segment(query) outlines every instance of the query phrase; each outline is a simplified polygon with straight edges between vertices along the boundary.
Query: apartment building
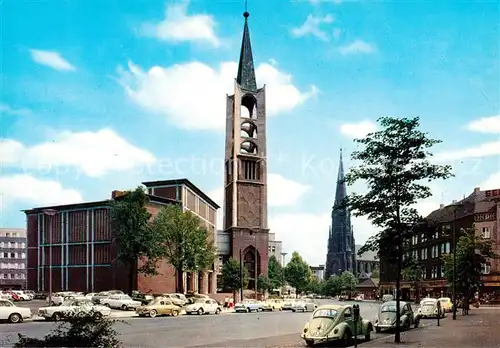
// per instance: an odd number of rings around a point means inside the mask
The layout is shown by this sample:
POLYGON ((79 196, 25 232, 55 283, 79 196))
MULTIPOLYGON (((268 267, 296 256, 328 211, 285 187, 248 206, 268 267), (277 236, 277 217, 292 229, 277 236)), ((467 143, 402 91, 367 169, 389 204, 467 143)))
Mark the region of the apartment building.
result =
POLYGON ((0 289, 26 289, 26 259, 26 230, 19 228, 0 228, 0 289))

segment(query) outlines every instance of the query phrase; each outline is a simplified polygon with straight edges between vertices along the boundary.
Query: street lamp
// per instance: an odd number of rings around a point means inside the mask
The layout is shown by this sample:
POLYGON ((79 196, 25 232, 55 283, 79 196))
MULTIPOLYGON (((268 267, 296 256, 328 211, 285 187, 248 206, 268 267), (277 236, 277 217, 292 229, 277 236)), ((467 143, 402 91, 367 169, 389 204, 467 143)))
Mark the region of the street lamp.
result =
MULTIPOLYGON (((52 303, 52 273, 53 261, 52 256, 53 232, 53 218, 57 213, 57 211, 52 209, 44 209, 43 212, 44 216, 48 216, 50 217, 49 222, 49 305, 53 304, 52 303)), ((44 232, 45 230, 45 225, 44 227, 44 232)))
POLYGON ((456 265, 456 228, 457 212, 458 208, 465 206, 463 203, 458 203, 454 202, 452 205, 454 209, 453 208, 453 213, 452 236, 453 259, 452 282, 452 290, 453 312, 452 319, 456 321, 456 315, 457 311, 456 306, 457 302, 456 301, 456 272, 457 274, 456 265))
POLYGON ((243 272, 243 265, 242 252, 241 247, 239 251, 240 265, 240 271, 239 269, 240 277, 240 301, 238 302, 242 302, 243 300, 243 289, 244 285, 243 272))

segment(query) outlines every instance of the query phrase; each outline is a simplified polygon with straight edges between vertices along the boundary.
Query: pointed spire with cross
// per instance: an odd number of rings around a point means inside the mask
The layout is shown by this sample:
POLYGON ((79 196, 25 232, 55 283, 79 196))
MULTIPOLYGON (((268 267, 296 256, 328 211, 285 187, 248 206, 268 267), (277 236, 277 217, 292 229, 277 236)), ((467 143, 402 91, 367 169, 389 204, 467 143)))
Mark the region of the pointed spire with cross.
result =
POLYGON ((245 11, 243 15, 245 19, 243 35, 241 49, 240 54, 240 58, 238 67, 237 82, 241 88, 250 91, 256 91, 257 89, 253 59, 248 24, 248 18, 250 14, 247 11, 247 3, 245 0, 245 11))

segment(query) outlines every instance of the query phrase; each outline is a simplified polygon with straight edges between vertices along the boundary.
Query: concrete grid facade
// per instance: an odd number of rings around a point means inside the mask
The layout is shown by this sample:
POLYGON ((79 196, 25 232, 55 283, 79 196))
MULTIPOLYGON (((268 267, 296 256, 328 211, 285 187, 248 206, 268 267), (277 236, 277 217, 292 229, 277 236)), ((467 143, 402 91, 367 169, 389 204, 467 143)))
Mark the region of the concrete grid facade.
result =
POLYGON ((26 251, 26 230, 19 228, 0 228, 0 289, 26 289, 27 281, 27 277, 26 262, 27 258, 26 251))

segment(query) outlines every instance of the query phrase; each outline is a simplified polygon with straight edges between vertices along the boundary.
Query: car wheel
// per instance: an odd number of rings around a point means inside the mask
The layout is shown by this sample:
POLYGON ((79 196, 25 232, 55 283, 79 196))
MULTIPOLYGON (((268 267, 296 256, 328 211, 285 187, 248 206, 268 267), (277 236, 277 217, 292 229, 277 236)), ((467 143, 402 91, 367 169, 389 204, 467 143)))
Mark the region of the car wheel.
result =
POLYGON ((371 340, 371 330, 372 332, 371 328, 368 328, 367 332, 365 334, 365 341, 367 342, 371 340))
POLYGON ((158 314, 156 310, 152 310, 149 312, 149 316, 152 318, 156 317, 157 315, 158 314))
POLYGON ((296 312, 296 310, 295 309, 291 309, 292 312, 296 312))
POLYGON ((110 304, 109 303, 105 303, 104 305, 109 308, 111 308, 110 304))
POLYGON ((129 310, 127 309, 129 308, 125 305, 122 305, 121 308, 123 311, 129 310))
POLYGON ((246 308, 246 312, 249 313, 251 312, 250 308, 246 308))
POLYGON ((203 315, 204 313, 204 312, 203 308, 199 308, 197 312, 198 315, 203 315))
POLYGON ((12 313, 9 317, 8 319, 10 323, 18 323, 22 321, 22 317, 17 313, 12 313))
POLYGON ((100 312, 96 312, 93 314, 93 318, 96 320, 101 320, 102 318, 102 314, 100 312))
POLYGON ((60 321, 62 318, 61 314, 57 312, 52 315, 52 319, 55 321, 60 321))
POLYGON ((215 312, 216 315, 220 314, 221 312, 220 308, 217 308, 215 312))
POLYGON ((381 332, 381 328, 380 327, 376 327, 375 330, 376 333, 380 333, 381 332))
POLYGON ((313 347, 314 345, 314 341, 312 340, 305 340, 306 345, 309 347, 313 347))
POLYGON ((172 316, 174 316, 174 317, 179 315, 179 312, 177 310, 173 310, 172 312, 172 316))

